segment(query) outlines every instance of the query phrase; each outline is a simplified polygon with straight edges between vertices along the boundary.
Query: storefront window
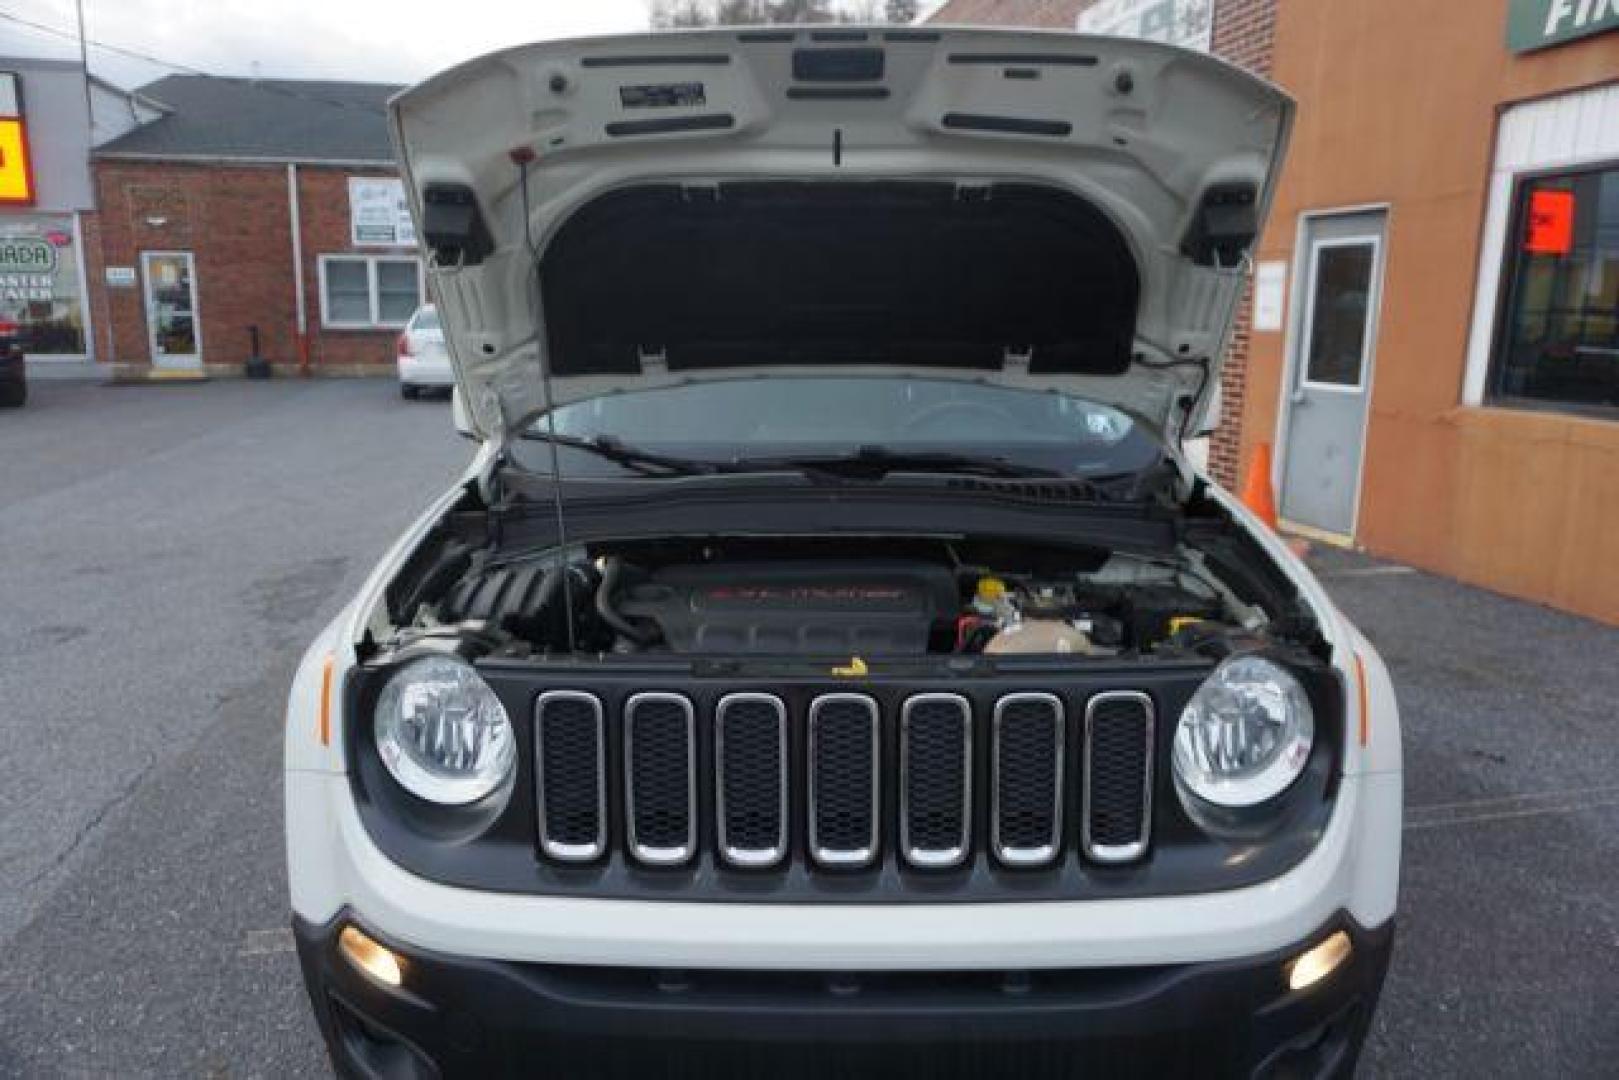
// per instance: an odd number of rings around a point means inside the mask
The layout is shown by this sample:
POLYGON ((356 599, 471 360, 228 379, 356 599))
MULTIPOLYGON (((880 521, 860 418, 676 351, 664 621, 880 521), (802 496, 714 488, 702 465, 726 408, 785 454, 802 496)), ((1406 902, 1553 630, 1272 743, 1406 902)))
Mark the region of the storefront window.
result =
POLYGON ((0 214, 0 319, 22 325, 27 355, 42 357, 77 357, 86 355, 86 339, 79 273, 79 258, 71 215, 0 214))
POLYGON ((1496 399, 1554 404, 1576 409, 1619 409, 1619 165, 1534 178, 1520 184, 1507 270, 1506 305, 1490 384, 1496 399))

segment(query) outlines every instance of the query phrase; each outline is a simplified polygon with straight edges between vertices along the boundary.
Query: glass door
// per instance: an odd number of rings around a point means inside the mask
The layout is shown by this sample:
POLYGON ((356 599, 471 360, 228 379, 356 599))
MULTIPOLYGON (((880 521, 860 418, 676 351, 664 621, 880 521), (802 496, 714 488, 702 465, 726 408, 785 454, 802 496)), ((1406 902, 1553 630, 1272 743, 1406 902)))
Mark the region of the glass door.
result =
POLYGON ((189 252, 143 252, 141 262, 152 365, 161 368, 195 368, 201 365, 200 328, 197 312, 193 255, 189 252))

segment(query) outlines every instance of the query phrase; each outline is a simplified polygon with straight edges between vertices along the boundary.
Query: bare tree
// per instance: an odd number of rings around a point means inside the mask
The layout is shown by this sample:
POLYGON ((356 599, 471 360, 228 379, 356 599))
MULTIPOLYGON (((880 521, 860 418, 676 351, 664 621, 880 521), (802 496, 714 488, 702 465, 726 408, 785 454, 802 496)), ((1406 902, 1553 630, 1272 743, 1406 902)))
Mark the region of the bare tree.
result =
POLYGON ((908 23, 915 20, 918 10, 917 0, 651 0, 651 24, 654 29, 671 29, 712 26, 846 22, 875 23, 883 21, 908 23))
POLYGON ((887 22, 899 25, 908 25, 913 23, 917 20, 919 13, 919 5, 918 0, 886 0, 885 9, 885 17, 887 22))

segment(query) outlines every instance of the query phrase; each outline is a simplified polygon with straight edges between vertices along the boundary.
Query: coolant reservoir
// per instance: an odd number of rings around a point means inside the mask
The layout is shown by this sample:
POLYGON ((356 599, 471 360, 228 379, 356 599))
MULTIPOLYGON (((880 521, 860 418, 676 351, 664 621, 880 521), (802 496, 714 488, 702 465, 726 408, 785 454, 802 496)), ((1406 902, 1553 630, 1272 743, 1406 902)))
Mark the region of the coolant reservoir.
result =
POLYGON ((1023 619, 1002 629, 984 647, 985 654, 1090 654, 1095 651, 1088 636, 1068 623, 1053 619, 1023 619))

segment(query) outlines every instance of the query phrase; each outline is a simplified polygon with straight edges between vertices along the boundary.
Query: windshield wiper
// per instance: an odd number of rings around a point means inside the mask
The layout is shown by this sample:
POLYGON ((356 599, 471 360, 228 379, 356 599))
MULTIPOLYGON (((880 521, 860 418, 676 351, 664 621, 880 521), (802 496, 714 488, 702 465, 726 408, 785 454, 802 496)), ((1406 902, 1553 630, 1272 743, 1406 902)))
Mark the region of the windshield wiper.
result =
POLYGON ((1021 464, 1003 457, 942 451, 906 451, 868 444, 851 453, 826 455, 792 455, 773 457, 740 457, 727 462, 728 467, 740 470, 795 470, 810 474, 857 478, 880 478, 894 472, 946 473, 996 478, 1057 478, 1064 475, 1056 470, 1021 464))
POLYGON ((704 475, 733 470, 726 464, 647 451, 622 442, 611 436, 582 437, 549 432, 538 428, 530 428, 521 433, 521 438, 530 441, 553 442, 557 445, 585 451, 641 474, 651 476, 675 476, 704 475))

